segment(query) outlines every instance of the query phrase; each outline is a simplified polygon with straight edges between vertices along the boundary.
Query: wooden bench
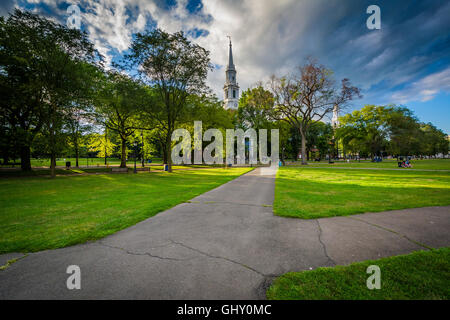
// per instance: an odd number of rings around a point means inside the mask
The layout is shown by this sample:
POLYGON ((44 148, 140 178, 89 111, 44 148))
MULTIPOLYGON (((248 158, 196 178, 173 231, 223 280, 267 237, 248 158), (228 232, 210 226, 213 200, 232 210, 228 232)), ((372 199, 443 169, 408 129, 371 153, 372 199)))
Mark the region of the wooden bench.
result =
POLYGON ((139 171, 150 171, 150 168, 148 167, 137 167, 136 170, 139 171))
POLYGON ((124 172, 128 173, 128 168, 114 167, 112 167, 111 170, 111 172, 115 173, 116 172, 120 172, 118 173, 124 172))

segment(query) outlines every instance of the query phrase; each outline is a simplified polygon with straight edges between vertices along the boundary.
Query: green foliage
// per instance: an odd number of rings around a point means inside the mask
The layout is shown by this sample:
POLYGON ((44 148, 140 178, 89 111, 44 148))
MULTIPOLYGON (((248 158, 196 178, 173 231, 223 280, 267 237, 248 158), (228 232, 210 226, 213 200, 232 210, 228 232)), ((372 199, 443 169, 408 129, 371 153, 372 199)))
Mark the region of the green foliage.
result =
POLYGON ((96 69, 91 64, 99 60, 93 45, 88 39, 87 34, 55 23, 50 20, 28 12, 24 12, 16 9, 8 18, 0 20, 0 63, 2 70, 0 77, 0 92, 2 93, 1 116, 8 129, 8 133, 16 139, 22 160, 22 167, 25 171, 30 169, 30 146, 36 134, 40 132, 46 137, 48 148, 53 158, 61 151, 64 139, 62 133, 65 123, 70 117, 70 111, 74 103, 82 103, 89 97, 91 69, 96 69))
POLYGON ((360 96, 360 91, 357 87, 353 87, 348 79, 342 79, 340 88, 337 87, 332 77, 333 72, 324 66, 319 64, 314 59, 309 59, 307 63, 299 67, 296 74, 279 78, 273 76, 270 85, 274 100, 274 104, 267 104, 265 111, 267 117, 273 120, 285 121, 298 131, 301 137, 301 147, 302 163, 306 165, 307 151, 307 142, 308 134, 311 124, 317 121, 321 121, 326 115, 332 112, 334 107, 344 107, 348 101, 360 96))
POLYGON ((448 154, 449 150, 449 141, 446 134, 441 130, 437 128, 431 123, 420 123, 420 132, 419 136, 420 141, 419 154, 426 155, 435 155, 439 153, 448 154))
POLYGON ((435 155, 439 153, 447 154, 448 150, 448 142, 446 139, 446 135, 431 124, 423 124, 418 121, 410 110, 405 107, 389 106, 379 106, 369 105, 360 110, 357 110, 340 118, 341 126, 337 131, 337 137, 342 140, 345 149, 351 153, 374 156, 383 154, 402 155, 435 155))
POLYGON ((112 142, 108 137, 106 134, 101 135, 96 133, 90 136, 90 140, 88 145, 89 151, 92 151, 97 152, 97 156, 100 157, 106 157, 111 156, 111 155, 114 151, 114 149, 118 146, 112 142))
POLYGON ((147 118, 149 122, 153 122, 158 130, 159 139, 164 155, 164 162, 169 164, 169 171, 171 171, 171 137, 172 133, 188 114, 189 97, 193 95, 200 95, 208 93, 206 82, 207 74, 211 67, 208 51, 201 47, 189 41, 182 32, 170 34, 159 29, 136 34, 129 53, 125 58, 128 63, 138 67, 138 71, 147 84, 152 85, 152 102, 147 104, 142 110, 143 116, 147 118))
POLYGON ((239 103, 237 114, 238 123, 242 129, 246 130, 251 127, 256 130, 261 129, 271 129, 272 123, 269 119, 265 111, 273 107, 274 101, 273 94, 269 91, 264 89, 261 84, 254 88, 248 89, 242 93, 239 103))
POLYGON ((121 167, 126 167, 127 149, 127 144, 128 138, 134 134, 138 125, 137 120, 137 114, 148 102, 148 89, 141 83, 132 79, 126 75, 115 72, 109 72, 103 80, 103 84, 97 95, 96 102, 96 110, 97 120, 107 128, 115 132, 119 135, 121 142, 121 167))

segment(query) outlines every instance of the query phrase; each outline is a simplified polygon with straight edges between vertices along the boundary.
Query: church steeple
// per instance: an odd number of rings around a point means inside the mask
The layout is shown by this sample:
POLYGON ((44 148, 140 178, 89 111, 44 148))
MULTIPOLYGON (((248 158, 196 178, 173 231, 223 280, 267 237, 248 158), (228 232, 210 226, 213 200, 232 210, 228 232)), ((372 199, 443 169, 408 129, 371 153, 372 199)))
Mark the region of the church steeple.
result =
POLYGON ((235 67, 233 62, 232 47, 231 39, 230 38, 229 47, 229 61, 228 63, 227 70, 235 70, 235 67))
POLYGON ((336 104, 333 109, 332 123, 332 127, 335 129, 339 126, 339 108, 336 104))
POLYGON ((228 64, 226 70, 226 78, 224 88, 224 108, 227 109, 231 108, 232 109, 237 109, 238 105, 239 95, 239 88, 238 84, 236 80, 236 71, 235 66, 233 60, 232 48, 231 37, 229 37, 229 55, 228 64))

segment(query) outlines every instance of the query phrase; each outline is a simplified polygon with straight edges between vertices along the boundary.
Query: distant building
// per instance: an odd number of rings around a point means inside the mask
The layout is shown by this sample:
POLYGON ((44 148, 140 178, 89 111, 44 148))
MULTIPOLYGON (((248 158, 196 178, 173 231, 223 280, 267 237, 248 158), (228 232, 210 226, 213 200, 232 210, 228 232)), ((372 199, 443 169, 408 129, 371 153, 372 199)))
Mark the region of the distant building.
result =
POLYGON ((226 70, 226 79, 224 87, 224 109, 238 109, 239 93, 239 86, 236 80, 236 70, 233 62, 232 47, 231 40, 230 38, 229 47, 229 59, 228 64, 226 70))

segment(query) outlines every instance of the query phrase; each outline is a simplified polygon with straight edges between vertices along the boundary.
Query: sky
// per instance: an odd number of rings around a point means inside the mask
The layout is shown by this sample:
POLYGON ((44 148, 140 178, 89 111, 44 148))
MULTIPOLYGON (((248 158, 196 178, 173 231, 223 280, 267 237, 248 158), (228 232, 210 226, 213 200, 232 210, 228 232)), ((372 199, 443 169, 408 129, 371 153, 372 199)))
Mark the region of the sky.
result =
POLYGON ((46 16, 61 23, 66 23, 69 16, 66 9, 74 3, 81 10, 81 29, 86 31, 98 50, 106 57, 107 64, 120 59, 131 43, 133 34, 158 27, 169 32, 184 31, 190 39, 210 51, 210 56, 214 69, 208 76, 208 84, 216 95, 222 99, 228 51, 227 35, 231 36, 233 47, 233 56, 241 91, 253 86, 259 81, 267 81, 271 75, 281 76, 290 74, 310 56, 334 71, 335 81, 347 78, 362 90, 363 98, 354 101, 347 112, 361 108, 367 104, 383 105, 392 104, 403 105, 413 110, 422 122, 430 122, 450 135, 450 1, 442 0, 417 1, 413 0, 380 1, 370 0, 137 0, 1 0, 0 5, 0 15, 5 15, 15 7, 29 10, 46 16), (381 29, 367 29, 366 22, 370 15, 366 11, 369 5, 379 5, 381 14, 381 29))

